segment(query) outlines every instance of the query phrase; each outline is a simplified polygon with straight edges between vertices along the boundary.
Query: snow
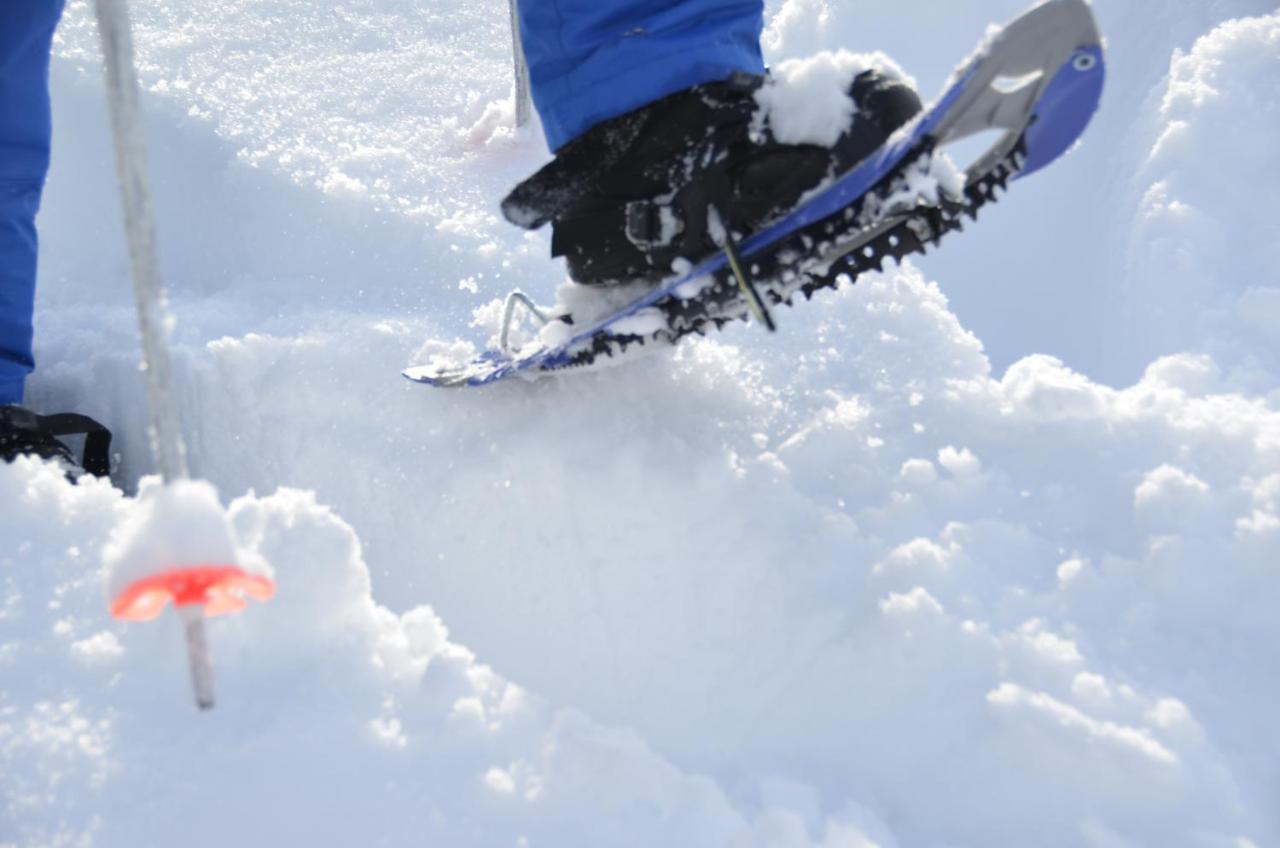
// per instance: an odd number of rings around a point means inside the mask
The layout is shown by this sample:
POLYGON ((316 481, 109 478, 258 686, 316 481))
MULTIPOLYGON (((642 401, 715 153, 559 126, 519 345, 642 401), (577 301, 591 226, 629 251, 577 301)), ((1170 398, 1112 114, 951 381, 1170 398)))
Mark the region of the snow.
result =
MULTIPOLYGON (((136 8, 181 405, 193 469, 213 485, 189 492, 230 556, 275 575, 275 599, 208 623, 220 703, 205 715, 191 708, 178 618, 127 626, 108 617, 105 582, 108 560, 156 509, 134 330, 88 6, 72 2, 55 61, 56 161, 46 201, 33 406, 97 414, 118 432, 116 487, 22 459, 0 476, 0 845, 285 844, 920 846, 951 845, 1269 845, 1278 841, 1280 653, 1280 409, 1271 314, 1275 241, 1266 186, 1273 184, 1278 14, 1244 4, 1099 3, 1115 81, 1080 150, 1024 183, 937 254, 780 313, 776 335, 745 324, 605 372, 457 392, 409 385, 398 370, 424 352, 458 356, 497 331, 502 296, 513 286, 551 303, 563 278, 540 234, 502 224, 496 202, 547 155, 534 131, 511 131, 506 17, 484 4, 371 1, 334 10, 299 2, 175 2, 136 8)), ((902 28, 903 3, 791 1, 773 6, 767 43, 774 63, 822 48, 886 49, 931 93, 991 21, 1015 14, 1018 2, 930 10, 929 23, 902 28)))
POLYGON ((764 120, 778 141, 788 144, 814 144, 833 147, 850 123, 856 107, 848 92, 853 79, 862 72, 873 69, 891 78, 901 78, 906 75, 884 54, 858 55, 846 50, 818 52, 806 57, 784 60, 772 68, 770 79, 756 94, 760 119, 764 120))
POLYGON ((1212 352, 1217 363, 1258 391, 1273 388, 1280 373, 1280 312, 1280 223, 1253 204, 1239 202, 1280 184, 1280 167, 1266 138, 1280 128, 1280 105, 1262 93, 1280 88, 1280 67, 1274 59, 1280 49, 1280 15, 1233 20, 1199 39, 1188 52, 1176 51, 1170 61, 1169 80, 1151 120, 1153 140, 1146 150, 1136 181, 1140 191, 1129 247, 1130 279, 1135 296, 1152 301, 1156 320, 1142 321, 1138 342, 1143 353, 1198 345, 1212 352), (1227 131, 1242 113, 1251 115, 1268 133, 1227 131), (1231 165, 1192 171, 1178 165, 1186 159, 1231 165), (1231 275, 1216 273, 1219 268, 1232 268, 1231 275))
POLYGON ((639 336, 656 333, 666 327, 666 322, 660 309, 649 308, 639 310, 632 315, 620 320, 613 325, 613 331, 618 335, 624 335, 633 334, 639 336))

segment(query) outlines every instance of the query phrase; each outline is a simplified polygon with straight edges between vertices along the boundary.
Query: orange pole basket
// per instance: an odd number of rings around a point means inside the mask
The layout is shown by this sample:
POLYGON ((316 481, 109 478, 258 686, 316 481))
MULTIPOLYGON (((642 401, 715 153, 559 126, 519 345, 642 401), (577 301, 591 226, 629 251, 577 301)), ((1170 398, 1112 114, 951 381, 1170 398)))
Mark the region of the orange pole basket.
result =
POLYGON ((220 565, 208 565, 174 569, 140 579, 131 584, 112 601, 111 612, 115 618, 133 621, 146 621, 156 618, 170 600, 179 608, 199 604, 205 616, 214 616, 238 611, 246 606, 246 597, 259 601, 269 600, 275 593, 275 584, 268 578, 247 573, 238 566, 220 565))
POLYGON ((210 709, 214 703, 213 674, 204 625, 204 617, 239 611, 246 606, 246 597, 265 602, 275 594, 275 583, 264 576, 250 574, 234 565, 207 565, 172 569, 137 580, 126 587, 110 604, 114 618, 133 621, 147 621, 158 616, 171 600, 184 622, 188 658, 197 705, 202 709, 210 709))

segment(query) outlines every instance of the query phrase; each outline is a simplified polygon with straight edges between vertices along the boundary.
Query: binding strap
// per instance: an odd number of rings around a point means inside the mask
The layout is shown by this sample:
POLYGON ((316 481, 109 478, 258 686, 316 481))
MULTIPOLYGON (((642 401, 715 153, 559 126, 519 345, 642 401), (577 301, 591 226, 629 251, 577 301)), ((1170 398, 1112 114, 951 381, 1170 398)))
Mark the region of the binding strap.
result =
POLYGON ((74 413, 59 413, 48 415, 40 415, 18 406, 7 406, 0 409, 0 421, 17 430, 25 431, 33 435, 52 438, 74 435, 85 435, 85 440, 81 464, 85 471, 99 477, 109 476, 110 467, 109 449, 113 435, 106 427, 90 417, 74 413))
POLYGON ((643 129, 649 117, 648 112, 642 109, 604 122, 563 146, 552 161, 514 188, 501 203, 503 216, 510 222, 526 229, 535 230, 558 218, 591 190, 601 176, 617 165, 643 129))

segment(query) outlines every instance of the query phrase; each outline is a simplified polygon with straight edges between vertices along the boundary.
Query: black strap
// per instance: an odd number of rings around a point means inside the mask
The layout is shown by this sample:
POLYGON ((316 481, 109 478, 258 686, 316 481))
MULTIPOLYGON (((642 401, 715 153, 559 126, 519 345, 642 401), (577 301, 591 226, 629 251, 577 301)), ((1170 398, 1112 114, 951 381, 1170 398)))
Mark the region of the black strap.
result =
MULTIPOLYGON (((501 203, 504 216, 511 223, 532 230, 559 219, 627 156, 633 144, 644 132, 662 132, 674 109, 688 111, 683 104, 696 102, 705 122, 707 111, 736 115, 738 120, 750 120, 754 112, 753 93, 763 84, 765 77, 736 70, 726 80, 699 85, 667 96, 625 114, 602 121, 560 148, 552 161, 514 188, 501 203)), ((672 131, 681 132, 688 128, 675 127, 672 131)))
POLYGON ((515 187, 502 202, 501 207, 505 218, 510 222, 526 229, 534 230, 559 217, 590 189, 602 175, 615 166, 636 139, 649 116, 641 109, 607 121, 563 146, 552 161, 515 187))
POLYGON ((85 434, 85 440, 82 461, 82 465, 87 472, 99 477, 108 476, 110 471, 110 463, 109 450, 113 435, 104 425, 85 415, 74 413, 57 413, 45 416, 38 416, 42 427, 47 434, 54 436, 61 436, 85 434))
POLYGON ((86 435, 81 465, 88 473, 101 477, 108 476, 110 471, 109 449, 113 435, 106 427, 90 417, 74 413, 60 413, 48 415, 39 415, 21 407, 7 406, 0 410, 5 422, 11 427, 35 434, 53 437, 72 435, 86 435))
POLYGON ((725 253, 733 276, 747 301, 752 312, 770 333, 776 331, 776 325, 768 308, 753 280, 746 264, 742 259, 733 231, 729 211, 732 200, 732 185, 721 163, 716 163, 707 169, 704 182, 706 195, 703 217, 713 208, 717 213, 723 230, 723 244, 719 245, 725 253))

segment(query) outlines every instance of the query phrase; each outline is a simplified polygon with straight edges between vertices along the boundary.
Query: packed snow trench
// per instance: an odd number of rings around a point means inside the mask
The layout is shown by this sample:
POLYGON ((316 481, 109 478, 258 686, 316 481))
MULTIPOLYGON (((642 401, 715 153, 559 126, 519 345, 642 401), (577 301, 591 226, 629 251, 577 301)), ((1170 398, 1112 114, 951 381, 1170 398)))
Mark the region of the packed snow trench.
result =
MULTIPOLYGON (((69 485, 56 468, 23 459, 0 473, 0 846, 771 846, 1267 846, 1280 844, 1280 233, 1273 207, 1280 182, 1280 12, 1272 2, 1099 0, 1096 11, 1111 53, 1102 109, 1075 152, 1024 183, 938 252, 781 313, 774 336, 748 324, 613 369, 458 392, 411 385, 398 375, 432 344, 485 343, 495 300, 516 286, 547 302, 563 279, 543 233, 526 234, 499 220, 497 200, 548 156, 536 129, 513 130, 507 5, 494 0, 357 0, 336 6, 291 0, 133 2, 179 392, 193 470, 219 490, 239 560, 274 572, 276 599, 209 624, 220 703, 207 713, 192 706, 178 618, 123 625, 109 618, 102 567, 153 492, 144 397, 91 7, 72 0, 59 33, 53 74, 56 150, 44 211, 33 408, 89 412, 118 434, 115 479, 69 485)), ((789 0, 769 4, 765 42, 771 63, 829 49, 884 50, 931 96, 988 25, 1018 13, 1021 0, 942 5, 921 0, 789 0)))

